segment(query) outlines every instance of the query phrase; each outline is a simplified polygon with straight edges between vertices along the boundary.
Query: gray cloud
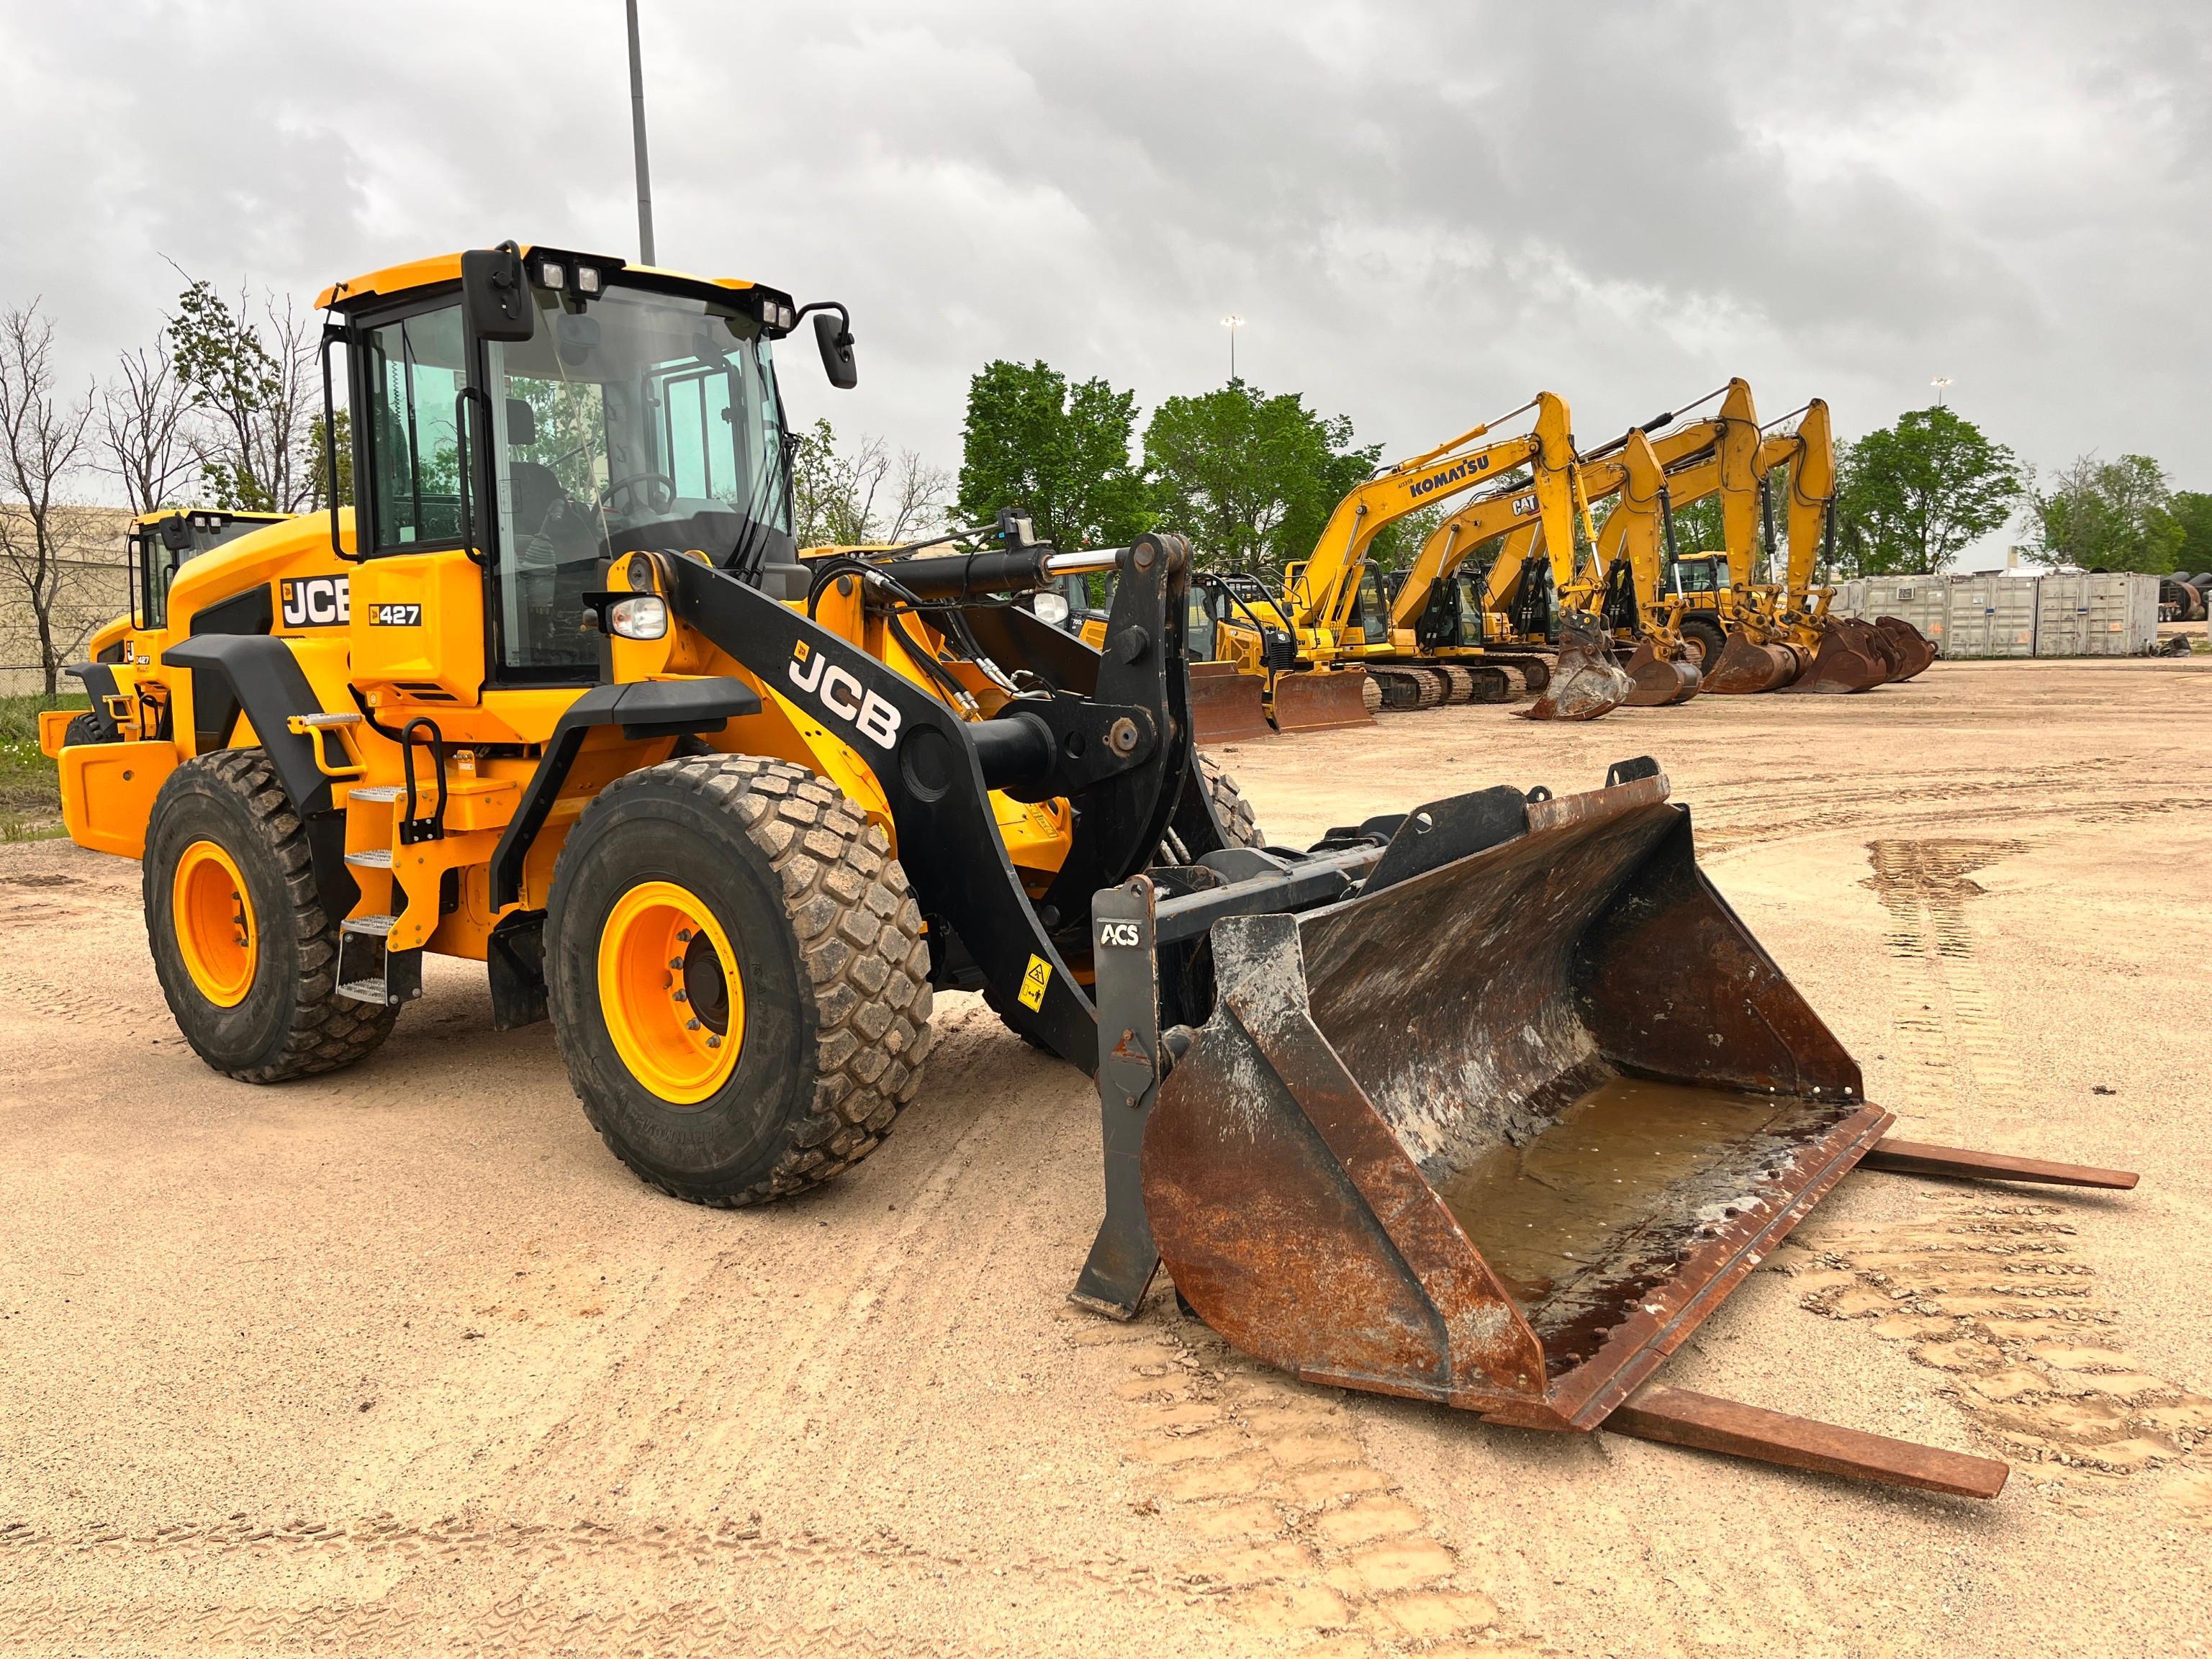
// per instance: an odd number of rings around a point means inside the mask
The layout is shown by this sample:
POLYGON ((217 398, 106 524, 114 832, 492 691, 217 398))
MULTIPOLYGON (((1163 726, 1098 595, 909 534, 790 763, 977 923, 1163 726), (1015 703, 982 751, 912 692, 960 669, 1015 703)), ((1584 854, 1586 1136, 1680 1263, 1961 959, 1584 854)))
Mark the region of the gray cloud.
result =
MULTIPOLYGON (((1227 356, 1219 315, 1241 312, 1240 367, 1267 389, 1297 389, 1396 453, 1425 447, 1546 386, 1566 394, 1589 440, 1743 373, 1772 415, 1824 394, 1850 434, 1929 400, 1931 375, 1953 376, 1952 400, 2032 460, 2054 465, 2089 447, 2154 453, 2185 483, 2212 487, 2212 441, 2194 405, 2205 374, 2211 19, 2186 4, 1480 6, 1127 3, 1107 10, 951 0, 775 9, 644 0, 659 244, 667 262, 844 298, 855 307, 866 370, 858 395, 832 398, 803 360, 787 377, 793 404, 954 461, 966 375, 988 356, 1041 357, 1158 398, 1218 383, 1227 356)), ((634 243, 620 6, 611 1, 514 8, 389 3, 369 14, 246 3, 47 8, 8 0, 0 22, 0 297, 46 296, 83 371, 150 332, 177 284, 162 256, 224 281, 239 275, 304 299, 336 276, 509 234, 628 252, 634 243)))

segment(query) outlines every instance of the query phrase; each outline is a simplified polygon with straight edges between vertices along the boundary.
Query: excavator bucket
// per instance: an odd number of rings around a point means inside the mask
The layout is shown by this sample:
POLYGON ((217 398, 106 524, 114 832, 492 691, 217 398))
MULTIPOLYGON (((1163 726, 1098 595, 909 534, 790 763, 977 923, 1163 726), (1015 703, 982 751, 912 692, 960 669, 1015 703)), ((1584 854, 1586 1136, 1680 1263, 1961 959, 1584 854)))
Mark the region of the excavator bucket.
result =
POLYGON ((1311 1381, 1436 1401, 1525 1427, 1595 1428, 1881 1137, 1891 1117, 1863 1100, 1859 1069, 1697 868, 1686 811, 1668 803, 1666 779, 1647 761, 1641 775, 1589 795, 1532 800, 1497 789, 1418 811, 1355 897, 1305 914, 1230 917, 1211 926, 1214 1009, 1161 1085, 1141 1146, 1143 1195, 1158 1252, 1192 1310, 1237 1347, 1311 1381))
POLYGON ((1822 627, 1818 647, 1808 669, 1784 690, 1798 693, 1844 694, 1867 690, 1883 684, 1892 677, 1893 658, 1887 641, 1873 625, 1842 618, 1829 618, 1822 627))
POLYGON ((1601 633, 1571 622, 1561 626, 1559 648, 1545 689, 1520 715, 1525 719, 1584 720, 1602 717, 1629 700, 1632 684, 1616 660, 1610 641, 1601 633))
POLYGON ((1261 678, 1240 672, 1233 664, 1223 662, 1193 662, 1189 666, 1189 704, 1195 740, 1203 747, 1269 737, 1274 732, 1266 718, 1261 678))
POLYGON ((1875 619, 1874 626, 1894 646, 1900 659, 1899 670, 1891 677, 1897 681, 1911 680, 1935 661, 1936 647, 1912 623, 1892 616, 1881 616, 1875 619))
POLYGON ((1364 667, 1353 665, 1278 673, 1273 682, 1272 715, 1275 731, 1286 733, 1372 725, 1372 719, 1365 702, 1364 688, 1368 677, 1364 667))
POLYGON ((1668 706, 1688 700, 1699 690, 1703 676, 1696 665, 1686 661, 1662 657, 1649 640, 1640 642, 1623 668, 1632 685, 1626 702, 1631 707, 1668 706))
POLYGON ((1785 645, 1756 643, 1742 629, 1730 629, 1719 659, 1705 669, 1702 690, 1723 695, 1755 694, 1779 690, 1796 678, 1800 665, 1797 656, 1785 645))

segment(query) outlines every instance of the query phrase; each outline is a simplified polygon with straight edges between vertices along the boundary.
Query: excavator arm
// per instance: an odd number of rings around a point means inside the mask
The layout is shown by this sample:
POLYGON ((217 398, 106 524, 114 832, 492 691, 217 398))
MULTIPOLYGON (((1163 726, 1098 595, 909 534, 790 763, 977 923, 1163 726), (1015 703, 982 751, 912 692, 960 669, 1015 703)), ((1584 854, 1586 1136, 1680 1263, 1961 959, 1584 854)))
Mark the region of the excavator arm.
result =
POLYGON ((1472 502, 1444 521, 1425 541, 1393 601, 1391 620, 1392 630, 1410 629, 1429 604, 1437 584, 1450 578, 1470 550, 1533 519, 1547 527, 1550 544, 1574 546, 1572 516, 1577 508, 1576 463, 1568 405, 1553 393, 1541 392, 1536 398, 1537 418, 1528 435, 1494 446, 1489 476, 1526 465, 1534 475, 1529 486, 1472 502))
MULTIPOLYGON (((1547 492, 1563 503, 1571 499, 1562 472, 1571 471, 1573 451, 1567 404, 1552 393, 1540 393, 1533 404, 1538 410, 1537 426, 1529 434, 1476 447, 1496 422, 1485 422, 1427 452, 1396 465, 1345 495, 1318 537, 1314 552, 1288 584, 1287 605, 1304 655, 1332 656, 1350 619, 1370 546, 1385 526, 1413 512, 1468 490, 1521 465, 1542 459, 1553 476, 1547 492)), ((1433 579, 1421 584, 1425 593, 1433 579)))

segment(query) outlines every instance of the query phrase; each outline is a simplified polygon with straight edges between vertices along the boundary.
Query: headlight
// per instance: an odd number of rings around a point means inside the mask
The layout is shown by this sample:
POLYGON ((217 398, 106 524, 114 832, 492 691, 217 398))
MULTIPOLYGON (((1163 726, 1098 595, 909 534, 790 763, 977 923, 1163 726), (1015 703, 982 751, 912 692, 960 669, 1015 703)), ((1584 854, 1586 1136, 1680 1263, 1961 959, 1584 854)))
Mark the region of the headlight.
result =
POLYGON ((602 283, 601 273, 595 266, 580 265, 576 271, 576 286, 580 294, 588 296, 596 296, 600 293, 602 283))
POLYGON ((665 601, 658 596, 642 595, 626 598, 613 604, 608 610, 609 629, 613 635, 627 639, 642 641, 658 640, 667 635, 668 616, 665 601))
POLYGON ((1051 626, 1059 627, 1066 623, 1070 614, 1070 603, 1064 595, 1055 592, 1042 592, 1034 596, 1031 607, 1038 618, 1051 626))

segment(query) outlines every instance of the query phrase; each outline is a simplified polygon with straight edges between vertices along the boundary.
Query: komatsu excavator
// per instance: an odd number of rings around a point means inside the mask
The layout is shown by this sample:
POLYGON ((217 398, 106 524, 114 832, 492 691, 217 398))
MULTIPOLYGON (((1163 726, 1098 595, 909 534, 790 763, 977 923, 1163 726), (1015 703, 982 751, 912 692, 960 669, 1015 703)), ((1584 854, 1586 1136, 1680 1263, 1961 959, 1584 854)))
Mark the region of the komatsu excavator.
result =
POLYGON ((431 953, 483 963, 495 1028, 549 1019, 587 1120, 649 1187, 708 1206, 771 1201, 827 1182, 877 1146, 921 1090, 935 989, 982 990, 1013 1030, 1097 1080, 1105 1213, 1073 1294, 1090 1309, 1133 1316, 1164 1264, 1189 1310, 1241 1349, 1312 1381, 1428 1400, 1527 1429, 1618 1431, 1937 1491, 1994 1495, 2005 1467, 1660 1386, 1658 1368, 1826 1193, 1857 1167, 2124 1188, 2132 1176, 1899 1143, 1848 1054, 1699 871, 1689 819, 1654 760, 1625 760, 1586 793, 1495 787, 1343 825, 1303 850, 1267 845, 1226 779, 1194 757, 1188 700, 1189 544, 1167 532, 1091 552, 1038 545, 1009 514, 988 544, 798 556, 774 351, 807 314, 833 385, 858 379, 845 308, 579 252, 511 242, 374 271, 327 290, 325 349, 347 359, 356 504, 262 525, 183 562, 118 632, 95 733, 61 710, 40 722, 76 842, 137 860, 155 978, 187 1042, 214 1069, 254 1085, 336 1073, 390 1040, 431 953), (1114 574, 1102 652, 1020 604, 1075 573, 1114 574))

